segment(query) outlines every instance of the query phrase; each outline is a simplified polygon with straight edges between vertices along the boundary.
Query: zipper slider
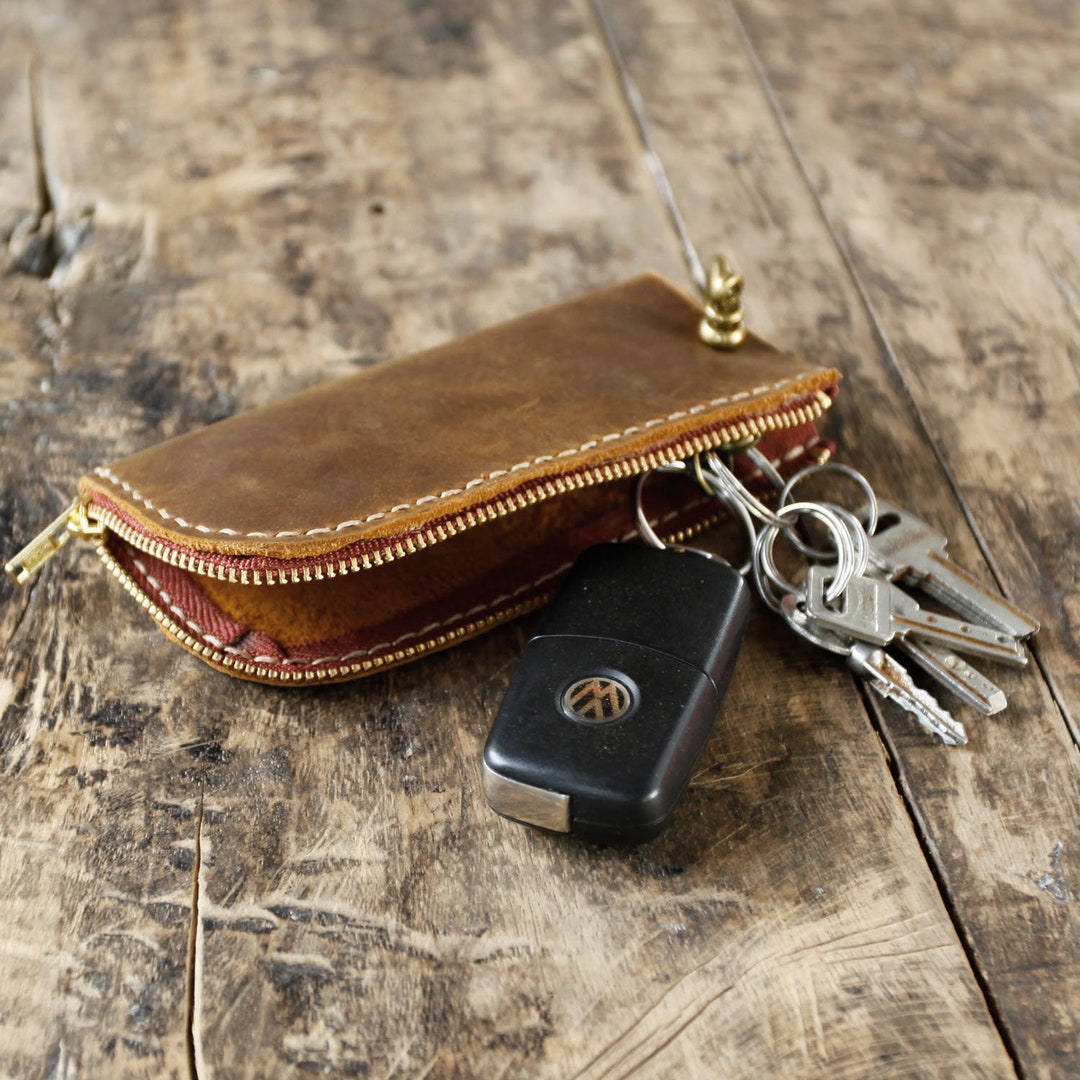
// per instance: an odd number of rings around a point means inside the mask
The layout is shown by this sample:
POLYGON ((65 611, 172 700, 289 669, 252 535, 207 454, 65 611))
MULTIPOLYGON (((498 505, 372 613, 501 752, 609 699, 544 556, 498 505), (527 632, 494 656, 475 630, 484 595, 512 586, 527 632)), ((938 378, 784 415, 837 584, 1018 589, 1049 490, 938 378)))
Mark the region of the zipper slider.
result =
POLYGON ((67 544, 73 535, 88 536, 101 535, 104 531, 104 524, 90 519, 88 512, 88 503, 77 497, 48 527, 15 555, 4 567, 6 573, 17 584, 23 584, 39 569, 67 544))

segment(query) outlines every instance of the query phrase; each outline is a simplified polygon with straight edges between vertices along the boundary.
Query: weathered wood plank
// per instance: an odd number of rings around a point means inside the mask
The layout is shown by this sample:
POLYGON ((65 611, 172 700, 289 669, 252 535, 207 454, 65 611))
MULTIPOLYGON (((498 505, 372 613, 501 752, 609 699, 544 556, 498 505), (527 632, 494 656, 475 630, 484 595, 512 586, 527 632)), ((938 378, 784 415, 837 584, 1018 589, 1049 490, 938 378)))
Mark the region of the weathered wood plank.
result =
MULTIPOLYGON (((961 235, 976 213, 971 187, 942 174, 932 185, 920 184, 904 122, 914 123, 903 84, 905 48, 932 51, 932 33, 917 39, 903 16, 883 34, 884 9, 841 25, 788 5, 756 5, 747 26, 767 61, 762 88, 733 9, 692 3, 620 6, 613 14, 622 50, 645 98, 659 148, 693 232, 736 253, 751 283, 754 316, 811 355, 824 355, 846 371, 846 394, 837 407, 843 458, 865 469, 880 491, 921 510, 953 536, 957 560, 978 569, 980 554, 907 397, 914 395, 1013 596, 1045 619, 1039 651, 1059 688, 1075 674, 1076 649, 1059 614, 1075 590, 1075 508, 1062 493, 1075 487, 1075 405, 1066 349, 1077 337, 1046 289, 1036 309, 1061 351, 1046 363, 1028 352, 1020 383, 1061 385, 1062 398, 1041 412, 1037 432, 1014 405, 996 405, 994 390, 1010 378, 1006 360, 972 367, 942 345, 967 334, 992 338, 1004 314, 998 267, 1008 266, 1021 294, 1038 292, 1039 257, 1016 230, 994 231, 995 256, 988 260, 979 235, 961 235), (824 239, 818 197, 833 229, 857 252, 852 283, 842 253, 824 239), (795 147, 775 125, 770 93, 782 100, 795 147), (869 318, 861 288, 871 297, 881 324, 869 318), (1026 527, 1010 531, 1009 515, 1026 527)), ((1071 735, 1038 669, 1022 673, 994 672, 1011 698, 1010 712, 989 721, 967 714, 972 746, 960 752, 933 746, 902 713, 884 715, 882 727, 912 807, 1012 1046, 1025 1069, 1037 1075, 1063 1068, 1078 1052, 1076 1017, 1060 1002, 1076 1000, 1080 986, 1080 950, 1065 859, 1080 840, 1080 779, 1071 735)), ((963 77, 931 79, 938 95, 975 94, 970 78, 995 79, 995 37, 973 35, 959 17, 950 30, 950 56, 965 56, 963 77)), ((1029 135, 1010 126, 1008 86, 986 104, 995 110, 995 158, 1025 170, 1029 135)), ((1072 180, 1050 192, 1032 179, 1023 198, 1032 220, 1060 221, 1065 230, 1072 180)), ((952 107, 953 147, 984 138, 958 104, 952 107)), ((1002 190, 983 211, 1003 223, 1019 219, 1010 194, 1002 190)))
POLYGON ((854 5, 838 24, 782 2, 755 6, 744 13, 764 63, 831 222, 843 240, 901 369, 978 525, 994 568, 1016 601, 1042 617, 1046 630, 1034 645, 1072 718, 1080 711, 1079 641, 1074 618, 1080 556, 1060 552, 1060 537, 1080 535, 1080 430, 1080 271, 1074 254, 1080 245, 1080 130, 1072 103, 1080 89, 1080 43, 1070 11, 1005 3, 953 5, 947 13, 929 8, 903 12, 885 37, 870 30, 882 8, 874 3, 854 5), (808 60, 815 73, 812 94, 801 93, 799 73, 808 60), (834 47, 841 33, 846 44, 842 57, 834 47))
POLYGON ((203 1039, 237 1075, 258 1075, 277 1060, 339 1070, 367 1060, 375 1073, 468 1073, 624 1075, 641 1066, 646 1075, 705 1074, 718 1067, 749 1075, 767 1068, 798 1074, 828 1061, 842 1076, 872 1072, 879 1054, 902 1070, 924 1060, 926 1024, 935 1028, 941 1059, 994 1068, 996 1044, 975 991, 958 978, 956 1010, 939 1032, 932 987, 962 971, 931 891, 905 882, 895 851, 911 841, 887 785, 853 792, 848 778, 880 769, 879 750, 866 738, 857 752, 836 751, 831 723, 809 713, 781 726, 755 695, 770 659, 759 627, 724 729, 670 838, 634 854, 603 852, 513 829, 489 815, 480 797, 474 764, 520 635, 509 629, 467 649, 477 696, 462 701, 459 656, 450 655, 337 694, 357 711, 356 729, 300 748, 291 733, 306 726, 308 700, 256 731, 231 734, 232 776, 261 773, 268 745, 281 747, 264 797, 253 787, 245 809, 207 830, 217 855, 207 886, 212 902, 272 921, 259 966, 252 971, 250 940, 225 926, 208 933, 203 1039), (854 798, 865 816, 855 867, 843 802, 854 798), (251 865, 265 853, 241 842, 253 832, 275 845, 272 881, 251 865), (247 1066, 234 1056, 242 1031, 260 1031, 247 1066), (225 1011, 211 1003, 236 997, 240 971, 242 999, 225 1011))
POLYGON ((0 888, 4 909, 3 981, 0 987, 0 1060, 8 1076, 70 1075, 70 1069, 121 1076, 184 1075, 184 1004, 190 880, 187 857, 192 811, 191 759, 175 729, 144 740, 162 709, 161 672, 146 655, 146 629, 120 633, 114 647, 129 649, 130 666, 103 665, 82 646, 118 599, 96 570, 93 554, 83 550, 67 570, 37 583, 4 652, 1 797, 6 805, 0 835, 0 888), (83 583, 90 588, 74 598, 66 591, 83 583))
MULTIPOLYGON (((773 622, 756 617, 724 719, 671 833, 637 852, 603 851, 525 831, 493 817, 482 804, 476 769, 483 738, 528 624, 355 686, 289 693, 217 676, 165 642, 82 550, 51 565, 30 593, 3 592, 4 677, 0 734, 0 893, 13 899, 0 992, 0 1063, 14 1074, 293 1076, 310 1072, 423 1075, 887 1075, 924 1070, 985 1076, 1013 1072, 859 698, 843 670, 791 644, 790 663, 778 664, 773 622)), ((59 508, 77 472, 182 429, 651 265, 678 276, 678 259, 593 24, 582 5, 417 6, 273 5, 255 11, 223 3, 148 12, 139 5, 56 3, 24 9, 40 54, 42 157, 67 244, 50 283, 9 278, 5 376, 17 406, 4 415, 4 545, 59 508)), ((795 213, 808 245, 835 265, 821 224, 795 213)), ((802 200, 760 182, 754 198, 802 200)), ((923 458, 925 484, 941 483, 933 463, 923 458)))

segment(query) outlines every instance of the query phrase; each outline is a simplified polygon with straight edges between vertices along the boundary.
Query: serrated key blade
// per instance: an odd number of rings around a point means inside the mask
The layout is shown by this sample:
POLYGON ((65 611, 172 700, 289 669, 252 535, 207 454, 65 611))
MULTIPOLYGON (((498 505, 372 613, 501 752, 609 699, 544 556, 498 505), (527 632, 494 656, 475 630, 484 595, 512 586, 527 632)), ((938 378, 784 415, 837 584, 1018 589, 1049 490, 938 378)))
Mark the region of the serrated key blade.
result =
POLYGON ((947 745, 964 745, 968 740, 964 726, 957 721, 928 693, 915 685, 906 669, 882 649, 865 643, 858 643, 852 647, 848 662, 855 671, 867 678, 870 684, 879 695, 898 704, 915 717, 923 728, 936 735, 947 745))
POLYGON ((904 652, 924 670, 966 703, 984 715, 993 715, 1005 709, 1007 705, 1006 695, 999 687, 956 654, 913 638, 907 638, 897 642, 904 652))

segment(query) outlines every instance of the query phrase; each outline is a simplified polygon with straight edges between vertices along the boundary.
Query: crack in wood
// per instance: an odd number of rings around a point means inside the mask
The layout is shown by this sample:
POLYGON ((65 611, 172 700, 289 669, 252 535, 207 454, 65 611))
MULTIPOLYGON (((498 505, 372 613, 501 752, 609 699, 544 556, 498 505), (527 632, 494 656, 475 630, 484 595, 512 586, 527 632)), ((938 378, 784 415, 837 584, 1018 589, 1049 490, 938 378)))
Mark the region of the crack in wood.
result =
POLYGON ((23 603, 19 607, 13 623, 11 632, 4 644, 4 651, 6 652, 18 636, 26 619, 32 605, 35 590, 40 580, 39 576, 35 575, 27 582, 22 590, 23 603))
POLYGON ((49 167, 44 115, 41 64, 37 51, 32 51, 26 67, 26 91, 29 110, 29 134, 30 166, 33 173, 34 203, 21 214, 21 220, 0 235, 0 243, 6 243, 7 257, 3 271, 8 274, 36 277, 44 281, 53 289, 62 288, 61 275, 92 231, 93 205, 85 202, 76 210, 58 194, 59 182, 49 167))
POLYGON ((39 62, 35 54, 31 59, 28 66, 28 85, 30 100, 31 131, 33 158, 39 215, 43 217, 55 210, 44 154, 44 138, 41 117, 41 94, 39 62))
POLYGON ((1077 747, 1080 748, 1080 726, 1068 706, 1064 694, 1050 670, 1048 661, 1037 637, 1028 641, 1028 648, 1036 666, 1045 682, 1047 689, 1059 712, 1060 717, 1077 747))
POLYGON ((644 159, 670 223, 676 234, 688 273, 697 290, 703 294, 707 291, 706 273, 677 200, 662 160, 653 143, 643 98, 625 63, 614 29, 601 0, 589 0, 591 9, 607 54, 622 92, 622 97, 643 151, 644 159))
POLYGON ((880 739, 899 796, 910 818, 914 835, 922 850, 925 861, 936 884, 944 907, 982 995, 991 1018, 1018 1077, 1026 1076, 1022 1068, 1018 1048, 1014 1043, 1002 1009, 984 971, 979 964, 974 943, 971 939, 955 900, 950 891, 933 842, 930 836, 929 822, 920 811, 918 802, 908 782, 899 753, 884 718, 881 704, 862 680, 853 675, 852 679, 862 698, 868 720, 880 739))
POLYGON ((204 787, 200 780, 199 801, 195 825, 192 891, 187 959, 185 1026, 185 1038, 188 1067, 191 1080, 199 1080, 210 1076, 205 1067, 201 1041, 200 1016, 202 981, 203 935, 204 931, 201 913, 202 887, 202 831, 204 816, 204 787))
POLYGON ((35 53, 29 60, 27 71, 31 134, 31 147, 37 205, 32 215, 12 236, 10 243, 13 258, 8 271, 49 279, 63 255, 57 231, 56 210, 45 158, 41 103, 40 70, 38 58, 35 53))

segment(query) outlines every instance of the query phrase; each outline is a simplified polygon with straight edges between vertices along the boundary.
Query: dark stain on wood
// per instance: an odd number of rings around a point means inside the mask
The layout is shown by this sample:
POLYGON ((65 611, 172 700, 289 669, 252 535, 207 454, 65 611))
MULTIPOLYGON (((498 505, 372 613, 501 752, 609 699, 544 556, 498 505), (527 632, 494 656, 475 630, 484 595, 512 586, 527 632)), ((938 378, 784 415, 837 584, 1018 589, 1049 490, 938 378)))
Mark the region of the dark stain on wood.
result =
POLYGON ((141 705, 123 701, 109 701, 102 705, 86 718, 86 732, 90 746, 130 746, 139 741, 147 724, 156 719, 160 711, 158 707, 141 705))

